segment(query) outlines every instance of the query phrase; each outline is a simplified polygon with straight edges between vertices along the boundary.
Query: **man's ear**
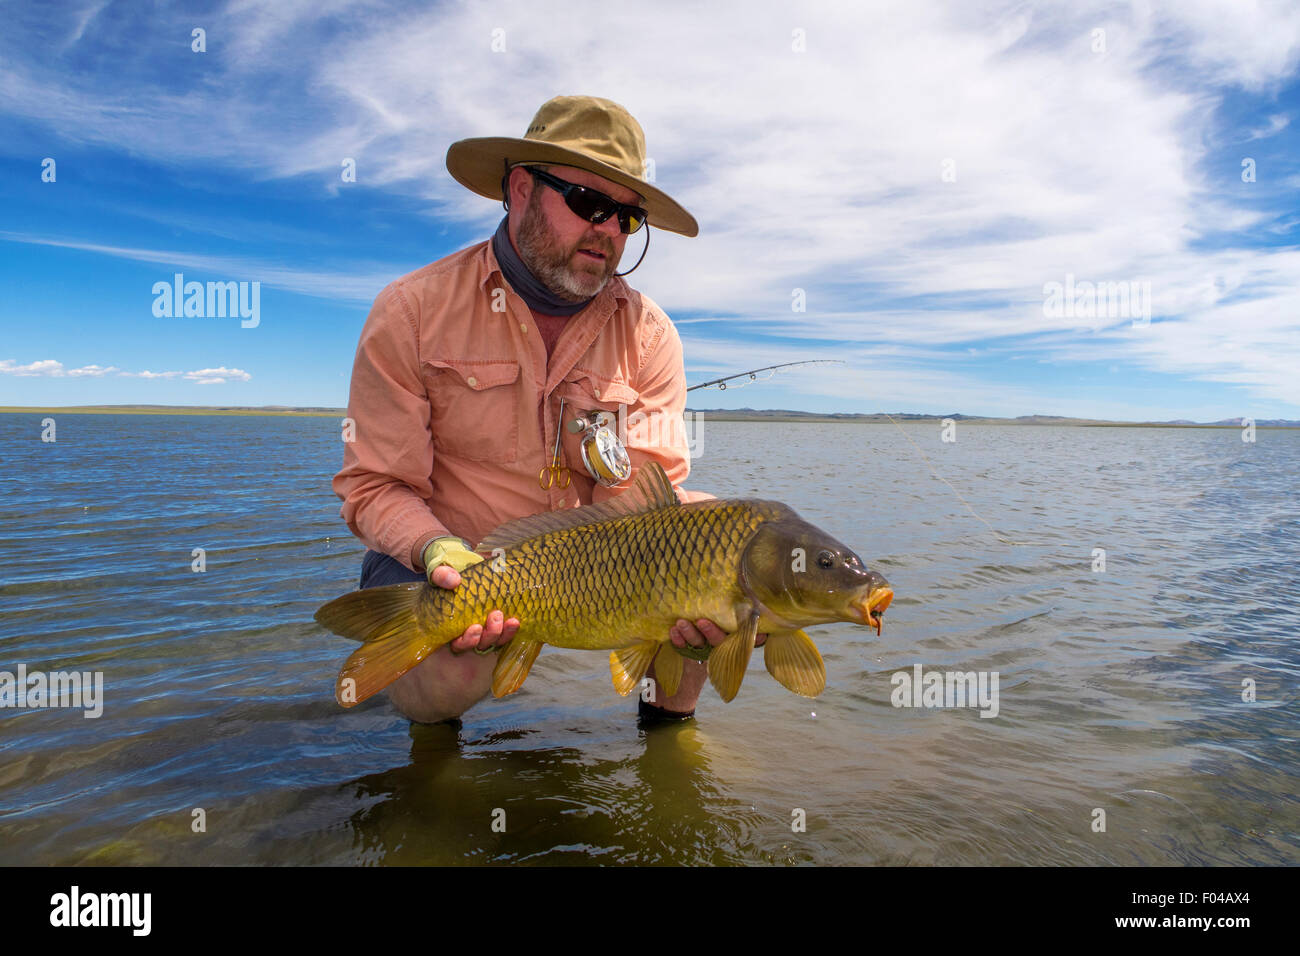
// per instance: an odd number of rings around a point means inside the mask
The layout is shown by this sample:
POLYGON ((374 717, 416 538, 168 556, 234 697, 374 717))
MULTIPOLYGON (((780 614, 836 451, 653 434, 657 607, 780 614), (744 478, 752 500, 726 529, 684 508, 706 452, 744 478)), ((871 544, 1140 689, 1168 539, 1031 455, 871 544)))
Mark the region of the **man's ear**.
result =
POLYGON ((533 181, 526 168, 522 166, 516 166, 507 172, 502 182, 504 201, 507 211, 514 203, 515 195, 512 191, 512 187, 519 186, 519 196, 521 208, 525 206, 530 195, 533 181))

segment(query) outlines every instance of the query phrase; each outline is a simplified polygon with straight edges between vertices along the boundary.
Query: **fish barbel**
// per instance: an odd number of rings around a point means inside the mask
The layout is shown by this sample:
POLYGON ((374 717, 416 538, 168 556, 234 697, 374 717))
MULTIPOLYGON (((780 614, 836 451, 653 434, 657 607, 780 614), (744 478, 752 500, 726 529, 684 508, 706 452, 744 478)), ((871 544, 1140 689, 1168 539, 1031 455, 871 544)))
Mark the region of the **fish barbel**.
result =
POLYGON ((738 692, 759 632, 769 633, 763 650, 766 668, 780 683, 797 694, 815 698, 826 686, 822 656, 801 627, 843 620, 879 629, 894 593, 880 573, 867 569, 855 553, 778 502, 747 499, 717 499, 681 504, 661 466, 652 461, 641 469, 631 490, 599 504, 538 514, 501 525, 475 548, 487 558, 461 572, 461 585, 449 590, 420 581, 351 592, 320 607, 314 619, 337 634, 364 642, 344 663, 336 683, 336 699, 347 708, 369 698, 495 609, 521 622, 512 640, 500 651, 491 686, 495 697, 511 694, 521 686, 544 643, 563 648, 610 650, 610 669, 616 691, 625 695, 638 685, 654 661, 656 678, 670 698, 680 685, 683 657, 670 642, 669 631, 678 619, 710 619, 729 635, 708 657, 708 677, 725 702, 738 692))

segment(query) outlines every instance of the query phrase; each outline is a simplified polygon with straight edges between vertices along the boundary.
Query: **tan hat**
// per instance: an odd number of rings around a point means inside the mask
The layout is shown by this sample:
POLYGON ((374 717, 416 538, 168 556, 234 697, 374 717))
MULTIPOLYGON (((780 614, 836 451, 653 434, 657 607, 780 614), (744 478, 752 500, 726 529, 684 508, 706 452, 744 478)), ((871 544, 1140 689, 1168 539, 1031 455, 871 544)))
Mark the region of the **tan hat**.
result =
POLYGON ((458 182, 484 197, 502 201, 502 179, 509 167, 521 163, 570 166, 586 170, 633 190, 643 197, 648 222, 655 227, 688 236, 698 235, 698 224, 692 215, 664 193, 642 179, 645 169, 645 146, 642 128, 626 109, 610 100, 586 96, 559 96, 548 101, 537 112, 523 138, 484 137, 461 140, 450 145, 446 159, 447 169, 458 182))

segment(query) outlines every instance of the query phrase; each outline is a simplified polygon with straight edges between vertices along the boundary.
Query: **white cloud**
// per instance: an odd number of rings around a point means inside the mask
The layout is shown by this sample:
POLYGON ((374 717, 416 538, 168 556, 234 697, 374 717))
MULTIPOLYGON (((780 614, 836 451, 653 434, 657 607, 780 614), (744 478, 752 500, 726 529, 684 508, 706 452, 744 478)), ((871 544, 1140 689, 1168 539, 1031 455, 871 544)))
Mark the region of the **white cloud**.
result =
POLYGON ((61 362, 46 359, 33 362, 26 365, 18 365, 12 360, 0 360, 0 373, 9 374, 25 377, 32 376, 44 376, 57 377, 65 373, 61 362))
POLYGON ((102 2, 93 3, 86 6, 76 17, 75 29, 62 46, 64 51, 77 44, 84 35, 88 26, 108 4, 108 0, 102 0, 102 2))
POLYGON ((1252 130, 1246 138, 1251 141, 1271 137, 1286 128, 1289 124, 1289 118, 1284 114, 1275 114, 1268 117, 1268 121, 1265 126, 1252 130))
POLYGON ((33 362, 26 365, 18 365, 14 360, 0 360, 0 374, 10 374, 21 377, 100 377, 119 370, 114 366, 105 367, 94 364, 77 368, 67 369, 57 360, 48 359, 33 362))
MULTIPOLYGON (((595 92, 626 104, 645 127, 659 185, 698 215, 703 231, 695 241, 661 236, 634 280, 672 313, 686 309, 739 316, 765 352, 785 353, 764 336, 797 334, 810 342, 899 346, 919 376, 931 348, 1018 335, 1017 350, 1056 358, 1072 355, 1242 385, 1257 396, 1300 405, 1296 250, 1264 247, 1212 252, 1215 237, 1277 228, 1259 208, 1213 178, 1206 151, 1218 107, 1229 91, 1269 94, 1294 75, 1300 58, 1300 6, 1287 2, 1197 0, 1160 4, 990 2, 979 6, 932 0, 860 5, 688 4, 575 4, 563 14, 528 2, 413 7, 396 16, 384 5, 352 7, 301 0, 270 5, 241 0, 210 16, 208 59, 194 61, 195 74, 154 83, 138 79, 172 24, 134 23, 112 46, 133 68, 112 84, 19 58, 0 74, 0 108, 85 142, 104 144, 168 164, 209 163, 256 178, 315 177, 323 190, 338 188, 340 159, 356 158, 360 183, 407 195, 417 207, 490 229, 501 209, 454 184, 442 165, 448 144, 464 136, 520 134, 540 100, 560 92, 595 92), (1065 326, 1042 315, 1042 285, 1068 274, 1092 281, 1151 281, 1157 321, 1146 336, 1129 335, 1120 322, 1098 332, 1065 326), (807 292, 808 312, 790 312, 793 288, 807 292), (806 53, 791 50, 793 29, 805 30, 806 53), (504 30, 506 52, 491 51, 492 30, 504 30), (1092 51, 1095 29, 1105 30, 1105 52, 1092 51), (355 29, 334 29, 343 10, 355 29), (943 181, 946 159, 957 179, 943 181)), ((312 272, 247 261, 53 237, 9 236, 265 282, 300 293, 369 301, 398 271, 312 272)), ((1290 120, 1276 108, 1252 138, 1275 136, 1290 120)), ((687 336, 691 366, 708 361, 704 338, 687 336)), ((105 26, 106 14, 94 18, 87 35, 105 26)))
POLYGON ((228 381, 247 381, 251 380, 251 375, 245 371, 238 369, 229 369, 223 367, 219 368, 212 368, 184 373, 183 377, 203 385, 212 384, 222 384, 228 381))
POLYGON ((0 374, 10 374, 22 377, 101 377, 114 373, 119 376, 146 379, 164 379, 181 378, 201 384, 221 384, 231 381, 248 382, 252 376, 247 371, 222 367, 188 371, 175 371, 155 372, 146 370, 138 372, 124 371, 115 366, 102 366, 95 364, 67 370, 60 361, 49 359, 36 361, 25 365, 19 365, 13 360, 0 360, 0 374))

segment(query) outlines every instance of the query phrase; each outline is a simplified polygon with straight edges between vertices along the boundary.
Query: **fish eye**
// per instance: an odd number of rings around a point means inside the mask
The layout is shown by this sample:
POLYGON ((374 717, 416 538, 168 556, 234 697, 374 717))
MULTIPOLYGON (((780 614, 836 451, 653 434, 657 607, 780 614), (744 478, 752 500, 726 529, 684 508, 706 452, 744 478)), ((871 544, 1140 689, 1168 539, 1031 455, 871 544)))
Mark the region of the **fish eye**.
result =
POLYGON ((818 556, 817 561, 820 568, 827 569, 834 567, 834 555, 829 551, 821 551, 818 556))

